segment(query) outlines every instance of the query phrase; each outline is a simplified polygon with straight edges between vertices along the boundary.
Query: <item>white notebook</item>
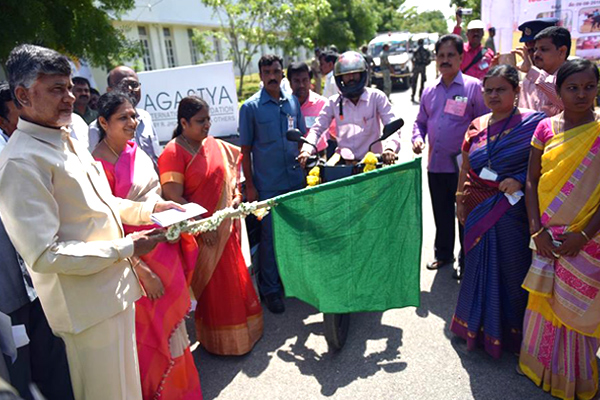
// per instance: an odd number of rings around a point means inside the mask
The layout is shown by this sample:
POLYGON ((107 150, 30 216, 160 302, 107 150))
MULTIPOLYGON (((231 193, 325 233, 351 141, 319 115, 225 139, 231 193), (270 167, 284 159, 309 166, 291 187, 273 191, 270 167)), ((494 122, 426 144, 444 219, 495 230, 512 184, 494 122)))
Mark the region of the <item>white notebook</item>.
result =
POLYGON ((181 206, 187 210, 185 211, 181 211, 174 209, 167 210, 162 212, 152 214, 150 217, 153 222, 163 227, 167 227, 174 224, 197 216, 205 213, 207 210, 198 204, 194 203, 188 203, 181 206))

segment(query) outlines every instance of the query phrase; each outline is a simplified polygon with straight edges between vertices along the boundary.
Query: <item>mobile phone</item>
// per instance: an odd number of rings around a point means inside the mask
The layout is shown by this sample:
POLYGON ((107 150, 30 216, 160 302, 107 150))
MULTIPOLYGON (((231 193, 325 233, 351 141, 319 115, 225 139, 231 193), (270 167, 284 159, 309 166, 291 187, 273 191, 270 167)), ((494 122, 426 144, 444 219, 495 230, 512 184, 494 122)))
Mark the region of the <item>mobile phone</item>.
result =
POLYGON ((473 9, 471 8, 462 8, 456 11, 459 16, 468 15, 472 15, 473 13, 473 9))
POLYGON ((500 54, 499 57, 499 65, 506 64, 510 65, 514 67, 516 66, 516 59, 515 54, 511 53, 507 53, 505 54, 500 54))

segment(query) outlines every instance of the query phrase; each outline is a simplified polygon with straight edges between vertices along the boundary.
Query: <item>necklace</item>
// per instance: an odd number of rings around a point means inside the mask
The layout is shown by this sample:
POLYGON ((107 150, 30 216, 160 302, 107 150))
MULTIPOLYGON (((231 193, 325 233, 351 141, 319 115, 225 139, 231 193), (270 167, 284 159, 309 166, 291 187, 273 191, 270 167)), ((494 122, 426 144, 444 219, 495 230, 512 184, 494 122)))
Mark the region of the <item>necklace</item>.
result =
POLYGON ((503 125, 494 142, 492 143, 490 135, 491 127, 491 122, 492 118, 488 119, 487 133, 487 137, 486 150, 488 157, 488 168, 492 170, 492 160, 493 150, 496 144, 500 141, 502 133, 505 131, 513 116, 517 110, 517 107, 514 107, 510 115, 507 119, 503 125))
POLYGON ((195 155, 199 150, 200 145, 195 148, 188 140, 183 133, 180 136, 185 142, 195 155))
POLYGON ((103 141, 105 144, 114 155, 119 159, 120 155, 111 147, 106 139, 103 140, 103 141))

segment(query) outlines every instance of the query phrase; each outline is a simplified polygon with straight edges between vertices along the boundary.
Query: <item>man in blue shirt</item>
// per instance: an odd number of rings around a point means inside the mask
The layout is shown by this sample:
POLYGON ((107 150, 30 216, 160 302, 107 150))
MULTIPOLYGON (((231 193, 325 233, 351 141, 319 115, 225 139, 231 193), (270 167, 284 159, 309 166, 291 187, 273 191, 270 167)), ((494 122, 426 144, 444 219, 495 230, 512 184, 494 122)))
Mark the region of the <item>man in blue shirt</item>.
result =
MULTIPOLYGON (((300 104, 294 96, 281 90, 280 85, 283 75, 282 59, 274 55, 263 55, 259 61, 259 73, 264 87, 246 101, 240 109, 239 128, 243 157, 242 162, 243 170, 246 181, 246 197, 249 202, 271 198, 304 187, 304 176, 295 159, 299 154, 298 144, 287 140, 285 134, 288 129, 298 128, 302 133, 306 133, 305 123, 300 110, 300 104)), ((259 255, 258 283, 260 292, 264 299, 269 310, 274 313, 282 313, 285 309, 282 297, 282 288, 274 255, 271 218, 269 214, 261 222, 261 235, 259 255)))

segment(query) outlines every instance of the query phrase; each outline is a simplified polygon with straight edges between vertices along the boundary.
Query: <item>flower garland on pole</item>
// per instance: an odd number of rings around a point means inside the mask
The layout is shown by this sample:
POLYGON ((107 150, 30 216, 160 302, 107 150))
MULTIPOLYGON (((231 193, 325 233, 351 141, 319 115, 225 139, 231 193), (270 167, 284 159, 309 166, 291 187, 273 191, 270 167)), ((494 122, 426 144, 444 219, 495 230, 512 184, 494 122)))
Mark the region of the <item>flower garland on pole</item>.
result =
POLYGON ((258 202, 246 203, 242 203, 236 208, 229 207, 215 212, 212 216, 196 221, 188 220, 177 223, 170 226, 166 234, 167 240, 174 241, 178 239, 181 233, 190 233, 195 235, 209 231, 216 230, 223 220, 230 218, 244 218, 250 214, 254 215, 260 220, 267 215, 271 208, 276 205, 274 199, 269 199, 258 202))

